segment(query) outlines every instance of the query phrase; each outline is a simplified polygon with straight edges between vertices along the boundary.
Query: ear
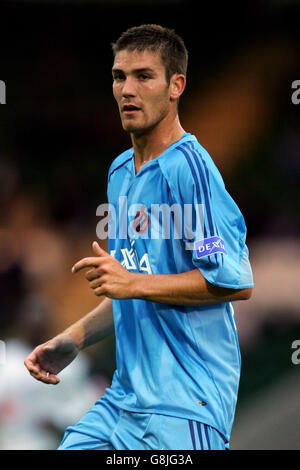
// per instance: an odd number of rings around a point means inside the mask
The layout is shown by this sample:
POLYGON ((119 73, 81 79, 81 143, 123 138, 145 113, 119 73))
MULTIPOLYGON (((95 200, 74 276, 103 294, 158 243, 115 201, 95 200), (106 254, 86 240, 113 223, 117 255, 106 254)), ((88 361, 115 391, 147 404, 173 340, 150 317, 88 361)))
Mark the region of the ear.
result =
POLYGON ((170 94, 170 100, 173 101, 178 100, 185 88, 186 82, 186 77, 182 74, 175 74, 171 77, 170 82, 170 87, 169 85, 170 94))

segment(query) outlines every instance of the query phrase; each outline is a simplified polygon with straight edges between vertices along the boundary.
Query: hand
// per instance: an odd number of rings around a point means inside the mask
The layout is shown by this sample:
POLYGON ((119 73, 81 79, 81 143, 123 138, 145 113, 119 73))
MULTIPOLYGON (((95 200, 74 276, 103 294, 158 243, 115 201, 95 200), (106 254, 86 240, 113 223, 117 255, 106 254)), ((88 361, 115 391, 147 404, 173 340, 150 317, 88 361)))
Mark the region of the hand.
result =
POLYGON ((36 347, 25 360, 24 363, 29 372, 34 378, 47 384, 57 384, 61 381, 56 375, 74 360, 80 350, 72 339, 66 334, 62 333, 51 340, 36 347))
POLYGON ((134 283, 134 274, 130 272, 121 265, 119 261, 114 258, 101 248, 97 242, 93 242, 92 247, 96 257, 89 257, 78 261, 73 267, 71 272, 76 273, 82 269, 91 267, 94 268, 86 272, 85 277, 90 283, 90 288, 93 289, 96 296, 101 296, 103 295, 110 298, 121 299, 132 298, 133 294, 132 291, 134 283))

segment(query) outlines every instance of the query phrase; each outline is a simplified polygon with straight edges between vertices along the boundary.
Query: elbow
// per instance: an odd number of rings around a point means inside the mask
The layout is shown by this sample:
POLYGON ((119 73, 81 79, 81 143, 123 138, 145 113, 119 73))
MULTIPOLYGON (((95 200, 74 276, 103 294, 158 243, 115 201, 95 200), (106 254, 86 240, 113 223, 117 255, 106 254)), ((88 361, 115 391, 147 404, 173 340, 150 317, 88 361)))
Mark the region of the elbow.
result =
POLYGON ((248 289, 243 289, 243 291, 241 293, 240 300, 249 300, 251 297, 253 292, 253 288, 246 288, 248 289))

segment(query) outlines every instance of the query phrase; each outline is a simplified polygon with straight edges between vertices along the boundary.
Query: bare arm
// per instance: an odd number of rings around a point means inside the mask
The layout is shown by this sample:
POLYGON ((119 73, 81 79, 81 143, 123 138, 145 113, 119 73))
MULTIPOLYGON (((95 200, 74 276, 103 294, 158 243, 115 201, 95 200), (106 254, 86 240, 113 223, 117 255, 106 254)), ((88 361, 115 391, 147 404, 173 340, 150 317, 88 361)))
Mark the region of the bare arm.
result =
POLYGON ((133 286, 134 291, 133 295, 134 297, 155 302, 183 305, 205 305, 229 301, 240 300, 246 300, 250 298, 252 292, 252 288, 246 289, 233 289, 218 287, 211 284, 206 280, 198 269, 195 269, 190 271, 178 274, 157 274, 146 276, 142 274, 136 274, 133 286))
POLYGON ((113 334, 114 329, 112 303, 111 298, 105 298, 98 306, 64 331, 75 343, 80 350, 84 349, 86 347, 96 343, 110 334, 113 334))
POLYGON ((50 340, 36 347, 24 361, 25 366, 33 377, 38 380, 48 384, 57 384, 60 380, 57 376, 58 373, 71 363, 82 349, 99 341, 113 332, 113 318, 112 303, 110 299, 106 298, 94 309, 64 331, 50 340))
POLYGON ((83 259, 74 265, 73 272, 77 272, 84 268, 93 268, 86 273, 86 278, 90 282, 90 286, 94 291, 95 295, 104 295, 111 298, 120 299, 137 298, 155 302, 182 305, 206 305, 216 303, 221 303, 226 301, 245 300, 250 298, 253 289, 231 289, 214 286, 207 281, 198 269, 176 274, 150 274, 132 273, 127 270, 114 258, 100 248, 98 244, 94 241, 93 248, 98 256, 83 259))

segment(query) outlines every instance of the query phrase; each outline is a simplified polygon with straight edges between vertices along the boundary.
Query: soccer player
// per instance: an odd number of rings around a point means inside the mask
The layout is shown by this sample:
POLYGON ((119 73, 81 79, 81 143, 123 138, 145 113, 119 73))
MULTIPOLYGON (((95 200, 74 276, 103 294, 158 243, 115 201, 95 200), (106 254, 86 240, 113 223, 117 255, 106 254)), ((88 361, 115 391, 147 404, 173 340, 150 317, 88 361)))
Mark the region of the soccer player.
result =
POLYGON ((249 299, 254 284, 245 241, 246 229, 242 214, 226 190, 221 176, 209 155, 196 138, 181 127, 178 114, 178 101, 185 88, 188 53, 182 40, 174 31, 158 25, 143 25, 126 30, 113 46, 113 93, 118 105, 123 128, 131 134, 132 146, 114 160, 109 169, 107 191, 111 214, 108 253, 101 248, 97 242, 93 243, 94 255, 78 261, 71 270, 75 273, 87 268, 85 276, 96 296, 106 296, 99 306, 51 340, 37 347, 24 362, 32 376, 48 384, 59 383, 57 374, 75 358, 79 351, 115 331, 116 341, 116 368, 111 385, 105 393, 76 425, 67 428, 59 449, 207 450, 228 449, 237 398, 240 370, 240 355, 232 301, 249 299))

